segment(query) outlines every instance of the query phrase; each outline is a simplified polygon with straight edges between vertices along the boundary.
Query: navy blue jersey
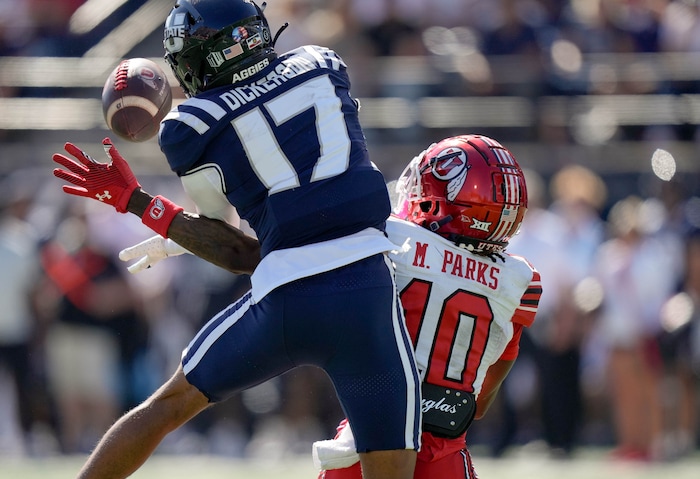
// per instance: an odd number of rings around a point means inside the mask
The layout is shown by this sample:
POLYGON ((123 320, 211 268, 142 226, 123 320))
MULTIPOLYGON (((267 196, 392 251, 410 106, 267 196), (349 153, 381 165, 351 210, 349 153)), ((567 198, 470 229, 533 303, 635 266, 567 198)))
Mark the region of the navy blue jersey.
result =
POLYGON ((215 170, 221 178, 223 194, 255 231, 261 244, 263 257, 271 251, 340 238, 371 227, 383 230, 385 221, 390 213, 390 204, 383 176, 369 160, 364 136, 358 118, 358 106, 349 93, 350 84, 345 65, 335 52, 319 46, 305 46, 284 54, 247 82, 206 91, 180 104, 162 121, 159 142, 172 170, 182 177, 207 168, 215 170))

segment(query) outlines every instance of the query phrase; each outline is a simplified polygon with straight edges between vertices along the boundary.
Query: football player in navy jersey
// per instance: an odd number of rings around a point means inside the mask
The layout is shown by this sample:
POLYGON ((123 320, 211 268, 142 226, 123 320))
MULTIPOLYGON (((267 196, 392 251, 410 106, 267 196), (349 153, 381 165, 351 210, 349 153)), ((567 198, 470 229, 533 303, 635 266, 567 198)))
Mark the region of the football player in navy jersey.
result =
POLYGON ((263 10, 249 0, 178 0, 165 22, 165 58, 189 98, 170 112, 161 123, 158 144, 198 210, 190 214, 166 198, 147 194, 108 138, 102 143, 111 163, 98 163, 70 142, 64 148, 74 159, 58 153, 52 158, 63 167, 53 170, 56 176, 72 184, 63 186, 65 193, 93 198, 114 206, 118 212, 136 214, 161 237, 163 250, 176 244, 198 256, 235 273, 252 271, 250 291, 209 321, 184 350, 180 367, 158 391, 111 426, 80 472, 80 478, 128 477, 150 456, 164 436, 212 404, 300 365, 310 364, 323 368, 332 380, 344 411, 352 422, 365 479, 411 479, 420 442, 420 388, 414 354, 403 318, 388 252, 396 247, 386 237, 385 226, 391 209, 384 178, 369 159, 358 115, 358 104, 350 97, 346 66, 335 52, 316 46, 305 46, 278 56, 263 10), (232 206, 256 233, 255 239, 225 221, 232 206))

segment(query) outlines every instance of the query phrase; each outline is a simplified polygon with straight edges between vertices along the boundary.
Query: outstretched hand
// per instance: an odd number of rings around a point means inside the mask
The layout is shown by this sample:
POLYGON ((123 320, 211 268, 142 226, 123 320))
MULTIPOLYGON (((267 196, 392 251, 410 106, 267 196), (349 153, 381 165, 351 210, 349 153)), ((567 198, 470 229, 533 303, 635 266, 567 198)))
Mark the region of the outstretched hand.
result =
POLYGON ((156 235, 136 245, 123 249, 119 254, 119 258, 123 261, 130 261, 134 259, 139 258, 137 262, 131 265, 127 268, 130 273, 134 274, 149 268, 161 260, 171 256, 176 256, 190 252, 173 241, 165 238, 159 235, 156 235))
POLYGON ((61 154, 53 154, 53 161, 67 169, 55 168, 53 174, 57 177, 70 183, 75 186, 63 185, 63 191, 73 195, 91 198, 114 206, 119 213, 126 213, 129 201, 134 190, 141 187, 128 164, 119 153, 109 138, 105 138, 102 143, 106 154, 111 159, 110 163, 101 163, 94 160, 86 153, 72 143, 65 143, 65 150, 79 161, 76 161, 61 154))

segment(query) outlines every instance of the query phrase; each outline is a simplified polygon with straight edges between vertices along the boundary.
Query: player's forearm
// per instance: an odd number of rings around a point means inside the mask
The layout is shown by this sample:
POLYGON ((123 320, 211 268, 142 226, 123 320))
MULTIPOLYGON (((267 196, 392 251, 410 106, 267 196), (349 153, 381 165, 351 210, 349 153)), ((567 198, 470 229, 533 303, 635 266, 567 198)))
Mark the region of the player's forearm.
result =
MULTIPOLYGON (((180 212, 174 219, 168 230, 168 237, 197 256, 220 267, 237 274, 244 273, 252 273, 260 260, 260 245, 256 239, 247 235, 240 230, 224 222, 184 212, 180 212)), ((154 197, 141 189, 137 189, 131 196, 128 206, 128 211, 142 217, 154 197)))
POLYGON ((475 419, 481 419, 486 413, 494 401, 503 382, 514 364, 514 360, 499 360, 493 364, 488 370, 480 393, 477 400, 477 406, 475 419))

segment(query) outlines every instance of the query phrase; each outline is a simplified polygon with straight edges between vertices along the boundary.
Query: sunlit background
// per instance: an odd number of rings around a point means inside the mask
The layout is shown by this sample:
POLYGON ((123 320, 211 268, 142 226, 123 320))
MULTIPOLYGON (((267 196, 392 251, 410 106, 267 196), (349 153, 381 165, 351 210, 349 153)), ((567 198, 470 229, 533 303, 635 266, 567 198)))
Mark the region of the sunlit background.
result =
MULTIPOLYGON (((347 63, 372 159, 392 181, 415 154, 444 137, 468 133, 487 134, 507 146, 527 172, 531 205, 522 230, 508 250, 527 257, 542 273, 544 288, 540 315, 523 339, 520 357, 490 413, 470 429, 469 442, 478 457, 503 457, 522 447, 556 458, 572 458, 587 447, 603 448, 611 460, 665 463, 698 458, 700 358, 700 1, 696 0, 270 0, 265 12, 274 31, 289 21, 277 44, 279 53, 307 43, 332 47, 347 63)), ((172 259, 136 276, 128 275, 117 251, 151 235, 137 218, 119 215, 102 205, 69 200, 52 174, 51 155, 70 140, 101 159, 101 139, 108 135, 99 98, 107 75, 125 57, 153 58, 171 75, 162 59, 162 26, 173 0, 0 0, 0 457, 43 457, 87 453, 113 419, 145 397, 177 366, 181 349, 204 321, 248 287, 247 276, 234 277, 190 256, 172 259), (68 277, 77 260, 89 254, 94 267, 88 277, 68 277), (62 309, 67 297, 85 306, 79 321, 62 309), (90 286, 91 295, 75 299, 75 285, 90 286)), ((214 408, 168 438, 158 452, 276 459, 309 454, 311 441, 331 437, 342 412, 323 373, 303 367, 214 408)), ((138 144, 114 139, 146 190, 188 205, 177 179, 170 173, 154 139, 138 144)), ((172 75, 174 102, 185 98, 172 75)))

